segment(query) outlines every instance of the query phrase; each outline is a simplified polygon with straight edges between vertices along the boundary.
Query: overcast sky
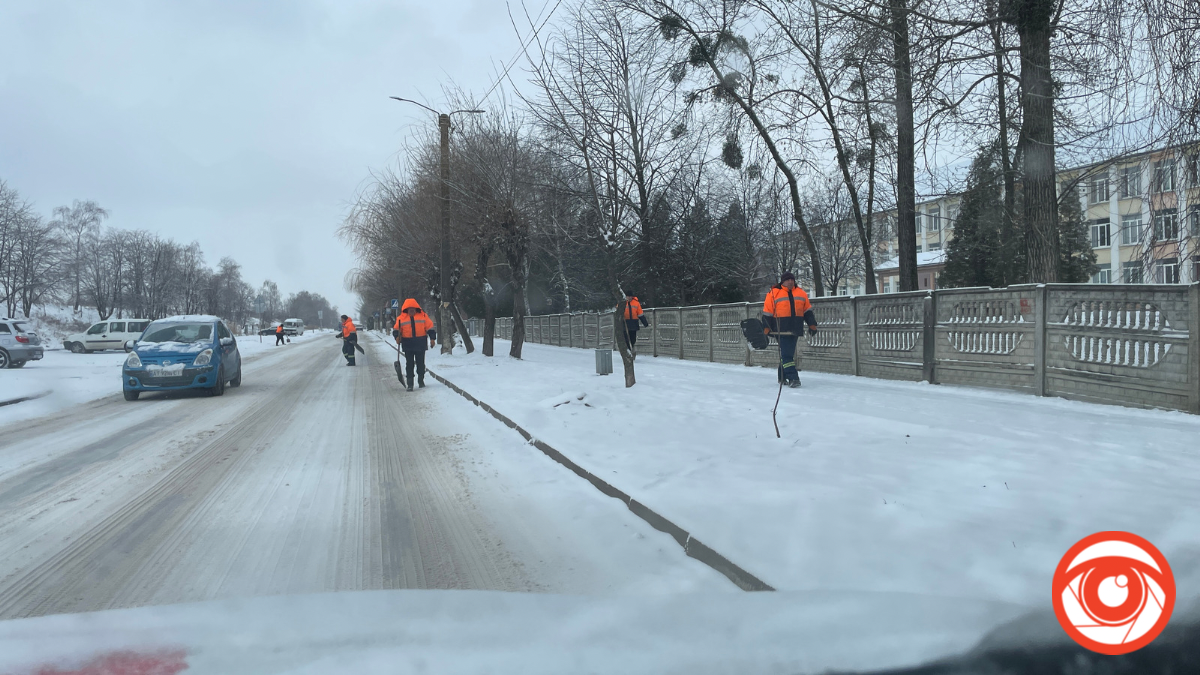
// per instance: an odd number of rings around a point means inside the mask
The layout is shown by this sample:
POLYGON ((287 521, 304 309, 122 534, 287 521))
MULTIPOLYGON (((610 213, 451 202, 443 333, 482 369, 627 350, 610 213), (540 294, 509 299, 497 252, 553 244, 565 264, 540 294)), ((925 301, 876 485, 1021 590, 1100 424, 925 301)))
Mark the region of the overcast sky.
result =
MULTIPOLYGON (((285 295, 303 289, 321 293, 344 310, 358 303, 341 285, 354 257, 334 234, 350 202, 371 171, 393 163, 418 124, 436 124, 430 115, 387 99, 388 94, 416 98, 438 107, 443 85, 452 82, 481 94, 519 47, 503 0, 276 0, 48 1, 0 0, 0 176, 48 217, 54 206, 91 198, 110 211, 109 226, 153 231, 184 243, 199 241, 211 266, 226 254, 241 262, 248 283, 276 280, 285 295)), ((533 11, 545 7, 544 0, 528 0, 533 11)))

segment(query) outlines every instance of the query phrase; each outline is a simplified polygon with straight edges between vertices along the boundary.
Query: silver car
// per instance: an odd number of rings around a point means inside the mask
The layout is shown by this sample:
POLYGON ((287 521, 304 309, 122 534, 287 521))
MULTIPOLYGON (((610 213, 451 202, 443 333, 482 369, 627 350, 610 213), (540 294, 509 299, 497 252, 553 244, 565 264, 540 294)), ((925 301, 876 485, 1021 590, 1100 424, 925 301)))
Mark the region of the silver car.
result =
POLYGON ((28 361, 42 359, 44 353, 41 340, 37 333, 31 330, 26 322, 0 316, 0 369, 23 367, 28 361))

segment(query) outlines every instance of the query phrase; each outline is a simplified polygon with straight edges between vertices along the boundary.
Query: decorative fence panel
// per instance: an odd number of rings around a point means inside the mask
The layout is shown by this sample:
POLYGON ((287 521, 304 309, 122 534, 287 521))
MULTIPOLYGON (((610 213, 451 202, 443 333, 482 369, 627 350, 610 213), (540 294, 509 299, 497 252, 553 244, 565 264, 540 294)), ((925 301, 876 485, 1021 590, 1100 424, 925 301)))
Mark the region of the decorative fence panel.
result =
POLYGON ((1196 294, 1190 297, 1177 286, 1157 285, 1126 286, 1119 288, 1064 285, 1047 286, 1046 394, 1097 402, 1179 409, 1188 409, 1196 385, 1194 365, 1189 373, 1189 362, 1194 363, 1196 345, 1193 324, 1197 309, 1194 305, 1196 294))
POLYGON ((923 356, 925 347, 924 332, 926 305, 932 295, 926 291, 855 297, 857 316, 857 339, 859 374, 870 377, 917 381, 922 381, 925 362, 923 356))
POLYGON ((997 387, 1036 392, 1036 309, 1039 291, 1036 286, 1019 286, 1004 290, 981 288, 938 291, 936 296, 935 377, 938 383, 997 387))
POLYGON ((798 341, 797 351, 800 358, 799 366, 803 369, 842 374, 854 374, 854 354, 852 348, 852 334, 850 318, 853 302, 851 297, 836 297, 834 298, 816 298, 812 300, 813 310, 818 326, 817 334, 798 341))
MULTIPOLYGON (((819 332, 800 341, 797 353, 802 370, 946 384, 991 387, 1119 405, 1173 409, 1200 413, 1200 286, 1055 284, 1015 286, 1007 289, 980 288, 812 299, 819 332)), ((780 361, 776 344, 762 351, 748 350, 739 325, 743 319, 760 317, 761 305, 754 303, 646 309, 649 326, 639 333, 639 355, 760 366, 775 368, 780 361)), ((527 341, 587 348, 613 348, 613 330, 610 314, 581 313, 527 318, 527 341)), ((496 337, 512 339, 512 319, 502 318, 496 321, 496 337)), ((471 319, 467 325, 476 336, 482 334, 483 320, 471 319)))

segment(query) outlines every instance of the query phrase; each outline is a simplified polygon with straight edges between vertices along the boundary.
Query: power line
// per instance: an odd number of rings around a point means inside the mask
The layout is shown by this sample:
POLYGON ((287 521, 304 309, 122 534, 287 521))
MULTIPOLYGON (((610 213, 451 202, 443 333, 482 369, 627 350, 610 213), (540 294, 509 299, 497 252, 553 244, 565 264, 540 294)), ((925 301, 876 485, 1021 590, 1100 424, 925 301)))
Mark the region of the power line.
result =
POLYGON ((538 36, 560 5, 562 4, 562 0, 558 0, 542 22, 533 32, 529 38, 523 43, 517 52, 491 87, 477 103, 482 104, 498 86, 508 75, 511 69, 520 58, 526 51, 528 47, 538 36))

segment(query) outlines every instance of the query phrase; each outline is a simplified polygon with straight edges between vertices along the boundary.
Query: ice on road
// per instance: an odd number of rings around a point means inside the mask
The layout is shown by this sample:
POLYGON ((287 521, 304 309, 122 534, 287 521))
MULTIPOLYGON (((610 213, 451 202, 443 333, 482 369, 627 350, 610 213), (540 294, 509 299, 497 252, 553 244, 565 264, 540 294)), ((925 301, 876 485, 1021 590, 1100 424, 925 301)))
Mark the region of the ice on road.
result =
POLYGON ((47 417, 0 426, 0 618, 274 594, 393 588, 458 588, 643 594, 698 589, 738 592, 725 578, 682 554, 672 540, 633 517, 620 504, 579 485, 578 480, 438 383, 413 393, 401 392, 384 345, 369 341, 357 368, 344 367, 339 343, 326 335, 248 359, 242 386, 213 399, 202 394, 149 395, 134 403, 112 396, 47 417))

